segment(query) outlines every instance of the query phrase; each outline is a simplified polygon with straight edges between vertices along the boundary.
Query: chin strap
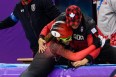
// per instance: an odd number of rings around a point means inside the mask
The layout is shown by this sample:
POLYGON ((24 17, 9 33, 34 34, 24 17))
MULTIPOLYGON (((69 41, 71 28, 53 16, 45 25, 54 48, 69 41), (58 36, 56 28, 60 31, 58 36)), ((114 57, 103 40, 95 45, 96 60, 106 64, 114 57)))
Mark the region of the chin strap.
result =
MULTIPOLYGON (((22 5, 26 5, 24 0, 21 1, 22 5)), ((28 0, 28 5, 31 1, 33 0, 28 0)))

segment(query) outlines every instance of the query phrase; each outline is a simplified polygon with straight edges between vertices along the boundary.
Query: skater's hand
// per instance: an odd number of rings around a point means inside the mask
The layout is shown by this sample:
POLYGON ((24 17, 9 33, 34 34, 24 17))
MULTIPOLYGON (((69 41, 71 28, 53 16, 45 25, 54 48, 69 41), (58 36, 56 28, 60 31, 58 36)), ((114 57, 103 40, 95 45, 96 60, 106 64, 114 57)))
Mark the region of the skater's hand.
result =
POLYGON ((40 38, 39 39, 38 41, 39 45, 39 53, 44 53, 45 49, 46 51, 47 46, 46 45, 46 41, 44 39, 40 38))

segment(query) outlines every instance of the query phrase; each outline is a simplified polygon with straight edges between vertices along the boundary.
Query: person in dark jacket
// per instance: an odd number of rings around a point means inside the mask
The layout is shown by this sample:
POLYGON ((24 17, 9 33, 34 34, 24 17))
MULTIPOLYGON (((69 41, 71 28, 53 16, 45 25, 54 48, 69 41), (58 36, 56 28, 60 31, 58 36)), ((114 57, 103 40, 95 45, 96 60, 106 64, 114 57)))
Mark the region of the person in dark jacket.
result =
POLYGON ((22 0, 18 3, 17 3, 13 11, 9 17, 8 17, 4 20, 0 22, 0 29, 3 29, 8 28, 13 26, 19 21, 21 22, 25 32, 26 36, 30 43, 30 48, 31 48, 33 52, 33 56, 37 53, 39 45, 38 47, 38 40, 40 32, 44 26, 55 18, 60 14, 60 12, 55 6, 52 1, 53 0, 22 0))

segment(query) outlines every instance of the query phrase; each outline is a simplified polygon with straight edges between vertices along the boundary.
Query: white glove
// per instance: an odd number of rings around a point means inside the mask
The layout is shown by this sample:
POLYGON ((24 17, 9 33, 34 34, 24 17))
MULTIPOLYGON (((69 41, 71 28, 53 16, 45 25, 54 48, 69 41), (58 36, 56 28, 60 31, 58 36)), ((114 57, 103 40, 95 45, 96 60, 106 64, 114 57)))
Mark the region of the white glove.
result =
POLYGON ((102 48, 105 44, 106 40, 106 39, 102 37, 104 36, 99 35, 98 36, 100 39, 102 44, 101 45, 102 48))

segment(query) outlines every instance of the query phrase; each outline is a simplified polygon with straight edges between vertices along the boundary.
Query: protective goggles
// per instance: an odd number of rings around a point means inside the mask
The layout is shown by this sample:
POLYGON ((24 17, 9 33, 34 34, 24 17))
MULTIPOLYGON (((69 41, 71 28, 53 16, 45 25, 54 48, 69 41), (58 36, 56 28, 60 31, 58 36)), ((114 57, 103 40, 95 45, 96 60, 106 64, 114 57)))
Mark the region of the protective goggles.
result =
POLYGON ((72 36, 67 37, 69 38, 61 38, 59 39, 65 42, 72 40, 72 36))

